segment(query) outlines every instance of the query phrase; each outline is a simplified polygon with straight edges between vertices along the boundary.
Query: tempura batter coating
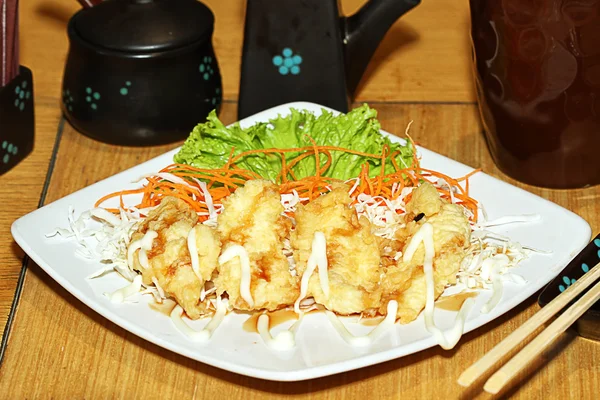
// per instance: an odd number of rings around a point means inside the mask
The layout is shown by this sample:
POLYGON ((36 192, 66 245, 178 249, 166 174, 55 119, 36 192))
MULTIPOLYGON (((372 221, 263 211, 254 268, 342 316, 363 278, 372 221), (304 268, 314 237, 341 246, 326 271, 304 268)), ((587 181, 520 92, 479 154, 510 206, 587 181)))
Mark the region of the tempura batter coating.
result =
MULTIPOLYGON (((420 213, 427 215, 418 222, 409 221, 404 229, 399 230, 397 235, 405 243, 401 251, 405 252, 414 234, 419 230, 423 223, 428 222, 433 226, 433 237, 435 252, 433 263, 435 290, 435 298, 439 297, 447 285, 456 283, 456 275, 469 244, 471 231, 468 220, 458 205, 448 203, 440 198, 437 191, 430 183, 424 183, 414 190, 412 199, 407 205, 407 218, 412 218, 420 213)), ((395 266, 389 266, 382 282, 383 299, 380 313, 385 313, 385 306, 389 300, 396 299, 399 304, 397 316, 403 324, 413 321, 424 308, 426 300, 426 283, 423 271, 423 265, 425 252, 423 244, 420 244, 412 259, 405 263, 401 258, 395 266)))
POLYGON ((132 236, 132 241, 142 238, 148 230, 156 231, 158 235, 153 242, 151 250, 147 251, 149 268, 144 268, 139 261, 139 249, 134 255, 134 268, 141 272, 144 284, 151 285, 155 278, 167 297, 173 297, 182 307, 190 318, 196 319, 209 312, 207 305, 200 303, 200 293, 205 281, 210 279, 217 266, 217 259, 220 252, 220 245, 215 230, 201 224, 197 224, 198 218, 196 213, 184 201, 170 197, 166 197, 157 208, 151 211, 132 236), (195 229, 196 239, 196 245, 199 257, 201 279, 197 277, 192 268, 191 258, 188 248, 187 239, 191 229, 195 229))
POLYGON ((296 230, 292 233, 291 242, 298 275, 302 277, 307 267, 307 262, 312 250, 312 242, 316 232, 322 232, 326 239, 329 284, 330 290, 329 297, 326 297, 321 287, 319 276, 316 272, 310 278, 307 296, 313 296, 316 302, 337 313, 346 315, 361 312, 379 305, 380 295, 378 288, 381 273, 380 262, 380 255, 377 238, 371 233, 371 223, 365 218, 358 219, 355 209, 350 206, 351 200, 346 186, 335 187, 331 192, 316 199, 304 206, 298 206, 296 214, 296 230))
POLYGON ((281 204, 279 191, 276 185, 267 181, 254 180, 247 182, 243 188, 237 189, 235 193, 223 201, 224 211, 218 217, 218 229, 224 252, 230 245, 237 244, 243 246, 248 253, 251 267, 251 279, 250 290, 255 305, 250 306, 240 295, 241 272, 240 259, 237 257, 219 266, 219 274, 215 281, 218 295, 226 291, 232 307, 243 310, 258 310, 265 309, 271 311, 293 304, 299 293, 298 278, 291 274, 288 261, 283 252, 283 239, 288 237, 291 226, 291 220, 283 215, 284 208, 281 204))
POLYGON ((217 229, 198 223, 198 215, 183 200, 168 197, 141 223, 131 239, 135 242, 151 229, 158 234, 147 254, 149 268, 144 268, 139 260, 139 249, 134 255, 134 268, 142 273, 144 285, 155 283, 182 306, 190 318, 195 319, 209 312, 208 302, 200 302, 200 294, 206 282, 213 282, 217 296, 226 295, 232 308, 239 310, 275 310, 293 305, 300 295, 300 281, 306 271, 316 232, 322 233, 325 239, 329 295, 323 289, 317 268, 308 281, 306 297, 313 297, 317 303, 340 315, 359 314, 369 316, 386 314, 389 301, 398 301, 397 316, 402 323, 412 322, 420 313, 426 304, 426 281, 423 271, 424 247, 421 243, 410 260, 404 261, 402 257, 414 236, 425 222, 432 225, 435 254, 433 259, 434 289, 436 299, 447 286, 455 283, 458 270, 469 244, 471 229, 461 207, 441 199, 437 190, 427 182, 414 189, 393 239, 383 238, 374 234, 373 226, 366 217, 359 217, 345 185, 334 186, 330 192, 296 208, 294 229, 292 219, 284 215, 278 186, 268 181, 251 180, 222 201, 224 211, 217 217, 217 229), (250 267, 249 291, 252 299, 242 295, 242 269, 239 253, 219 264, 219 256, 235 245, 242 246, 248 256, 250 267), (194 229, 199 265, 198 274, 194 273, 187 240, 194 229), (284 250, 284 243, 291 247, 294 262, 291 266, 284 250))

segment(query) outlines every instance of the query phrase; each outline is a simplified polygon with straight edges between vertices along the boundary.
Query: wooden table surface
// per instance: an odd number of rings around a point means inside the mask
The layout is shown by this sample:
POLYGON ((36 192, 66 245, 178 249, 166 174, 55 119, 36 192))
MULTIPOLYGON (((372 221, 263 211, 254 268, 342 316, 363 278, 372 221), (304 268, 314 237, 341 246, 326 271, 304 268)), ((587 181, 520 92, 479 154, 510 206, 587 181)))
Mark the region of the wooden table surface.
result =
MULTIPOLYGON (((34 152, 16 168, 0 177, 0 192, 5 204, 0 211, 0 255, 3 261, 0 271, 0 331, 5 327, 0 375, 0 398, 54 398, 58 399, 135 398, 242 398, 275 399, 287 397, 339 399, 354 398, 489 398, 479 386, 465 391, 456 382, 459 373, 537 311, 536 295, 499 319, 464 336, 459 346, 450 352, 435 348, 379 365, 339 375, 298 383, 277 383, 253 379, 222 371, 180 356, 142 340, 97 315, 59 286, 31 261, 22 269, 24 254, 10 236, 10 224, 19 217, 43 205, 180 145, 143 148, 126 148, 98 143, 77 133, 61 116, 59 105, 62 70, 68 47, 65 28, 68 19, 78 8, 76 1, 48 0, 21 0, 22 63, 33 69, 35 85, 36 139, 34 152)), ((378 109, 384 130, 401 133, 408 122, 413 119, 412 136, 423 146, 547 198, 579 214, 590 223, 595 235, 600 229, 600 187, 565 191, 540 189, 517 183, 499 172, 491 160, 482 136, 470 74, 468 1, 440 0, 425 2, 394 25, 378 49, 359 88, 356 102, 369 102, 378 109)), ((597 398, 600 388, 600 344, 579 337, 570 331, 516 380, 515 384, 502 397, 581 399, 597 398)), ((216 14, 215 48, 223 76, 225 100, 221 116, 226 123, 235 121, 245 1, 239 0, 204 0, 216 14)), ((344 11, 350 14, 362 4, 362 0, 342 0, 344 11)))

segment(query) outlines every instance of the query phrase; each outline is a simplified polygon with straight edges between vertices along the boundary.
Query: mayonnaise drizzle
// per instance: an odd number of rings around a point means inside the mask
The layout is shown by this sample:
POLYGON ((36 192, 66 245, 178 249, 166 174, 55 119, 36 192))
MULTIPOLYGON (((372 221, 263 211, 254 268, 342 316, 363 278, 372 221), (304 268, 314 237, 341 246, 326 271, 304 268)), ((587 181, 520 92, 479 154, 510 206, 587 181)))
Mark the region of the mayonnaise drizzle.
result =
POLYGON ((425 324, 428 331, 432 333, 441 347, 447 350, 453 348, 458 342, 463 333, 465 320, 474 303, 472 298, 467 299, 463 304, 455 320, 454 326, 447 332, 447 336, 436 326, 433 318, 434 314, 435 289, 433 271, 433 260, 435 253, 433 234, 433 226, 429 223, 424 223, 411 239, 403 258, 404 262, 409 262, 412 258, 418 247, 422 241, 425 249, 425 254, 423 266, 426 284, 426 303, 424 313, 425 324))
POLYGON ((510 261, 506 254, 497 254, 485 260, 482 264, 482 272, 481 274, 483 278, 491 280, 492 284, 492 295, 486 304, 485 303, 480 312, 485 313, 489 313, 501 300, 503 292, 503 278, 500 273, 501 270, 507 267, 510 261))
POLYGON ((307 295, 309 281, 317 266, 319 267, 319 276, 321 287, 326 297, 329 296, 328 267, 328 263, 326 253, 326 242, 325 235, 321 232, 315 232, 312 243, 311 249, 311 253, 308 260, 306 269, 303 274, 301 280, 300 294, 294 304, 294 309, 296 313, 300 314, 300 303, 307 295))
POLYGON ((138 255, 138 259, 140 264, 143 269, 148 269, 149 267, 149 262, 146 250, 142 248, 139 252, 138 255))
POLYGON ((176 305, 170 315, 171 320, 172 320, 177 328, 192 340, 198 342, 204 342, 209 340, 214 332, 222 322, 227 312, 227 306, 226 301, 221 301, 219 297, 216 302, 216 309, 215 313, 204 329, 197 331, 188 326, 182 318, 184 310, 180 305, 176 305))
POLYGON ((104 295, 108 297, 111 302, 116 303, 123 303, 126 298, 132 295, 137 293, 141 290, 142 284, 142 275, 138 275, 134 278, 133 282, 126 286, 111 293, 104 293, 104 295))
POLYGON ((257 330, 265 344, 271 349, 280 351, 291 350, 296 346, 295 335, 302 319, 302 314, 299 318, 290 328, 279 333, 274 338, 271 334, 269 328, 269 318, 268 314, 263 314, 259 316, 257 324, 257 330))
POLYGON ((254 301, 252 297, 250 289, 251 275, 250 264, 248 254, 244 247, 240 245, 231 245, 222 253, 218 260, 221 265, 231 260, 237 256, 240 260, 241 275, 240 284, 240 295, 250 307, 254 307, 254 301))
POLYGON ((153 241, 157 236, 158 238, 158 233, 152 230, 148 230, 142 238, 131 243, 127 251, 127 261, 130 268, 133 268, 133 256, 136 250, 141 249, 147 250, 151 250, 153 241))
POLYGON ((196 232, 193 226, 187 237, 187 244, 190 255, 192 266, 192 268, 195 274, 202 284, 203 280, 200 270, 200 265, 198 252, 196 244, 196 232))
POLYGON ((328 310, 325 312, 329 320, 342 338, 349 344, 352 346, 361 347, 368 346, 378 339, 387 329, 395 324, 398 307, 397 301, 393 300, 388 302, 386 316, 369 334, 360 336, 355 336, 347 330, 347 329, 339 319, 335 313, 328 310))

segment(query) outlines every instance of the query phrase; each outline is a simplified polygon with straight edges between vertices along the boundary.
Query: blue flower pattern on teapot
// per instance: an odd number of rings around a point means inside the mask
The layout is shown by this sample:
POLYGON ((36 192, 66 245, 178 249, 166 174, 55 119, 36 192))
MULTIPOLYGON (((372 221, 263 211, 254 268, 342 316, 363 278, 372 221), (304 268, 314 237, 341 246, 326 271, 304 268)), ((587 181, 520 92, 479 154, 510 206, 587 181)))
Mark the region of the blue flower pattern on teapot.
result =
POLYGON ((277 55, 273 57, 272 61, 274 66, 278 67, 278 72, 282 75, 287 75, 291 73, 293 75, 297 75, 301 73, 300 66, 303 60, 302 57, 297 54, 295 56, 291 48, 284 48, 281 55, 277 55))

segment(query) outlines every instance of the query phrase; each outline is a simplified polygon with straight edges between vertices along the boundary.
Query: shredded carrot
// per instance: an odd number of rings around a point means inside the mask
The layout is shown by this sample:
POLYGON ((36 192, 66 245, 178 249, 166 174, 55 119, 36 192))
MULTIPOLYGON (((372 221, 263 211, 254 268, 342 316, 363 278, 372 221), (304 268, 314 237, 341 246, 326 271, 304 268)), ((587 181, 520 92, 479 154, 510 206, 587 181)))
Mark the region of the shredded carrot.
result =
MULTIPOLYGON (((396 161, 398 151, 391 153, 388 145, 384 145, 381 154, 370 154, 334 146, 319 146, 312 138, 308 137, 311 145, 306 147, 282 149, 261 149, 246 151, 235 156, 233 147, 223 168, 205 169, 183 164, 171 164, 162 169, 159 173, 168 173, 175 177, 170 180, 158 175, 146 177, 147 183, 141 188, 119 191, 106 195, 95 203, 96 207, 118 196, 121 207, 124 208, 124 196, 143 196, 136 208, 143 209, 159 205, 164 197, 173 196, 187 203, 194 210, 202 214, 200 220, 208 220, 208 208, 205 197, 205 190, 210 194, 213 204, 220 205, 223 199, 230 195, 249 180, 265 179, 254 172, 237 166, 249 157, 261 154, 275 156, 268 161, 279 160, 281 170, 277 177, 280 193, 285 194, 295 193, 305 202, 313 200, 330 191, 333 184, 343 184, 343 180, 327 177, 326 173, 332 163, 332 152, 339 152, 366 157, 379 161, 379 171, 371 178, 370 173, 370 162, 365 162, 361 167, 357 185, 351 196, 356 203, 359 194, 364 194, 394 199, 401 195, 404 188, 417 186, 422 182, 443 179, 449 187, 436 187, 441 197, 449 201, 453 200, 466 208, 476 221, 478 209, 478 203, 469 196, 469 178, 479 170, 475 170, 460 178, 453 178, 440 172, 421 167, 413 139, 408 136, 409 143, 413 148, 412 166, 401 168, 396 161), (298 179, 293 170, 294 166, 314 155, 314 175, 308 176, 298 179), (385 172, 388 161, 393 167, 394 171, 390 173, 385 172), (202 182, 207 183, 204 191, 201 186, 202 182)), ((410 193, 405 197, 405 201, 409 201, 411 197, 410 193)), ((117 214, 117 209, 107 209, 117 214)))
POLYGON ((101 198, 95 203, 95 207, 99 207, 100 205, 101 204, 110 199, 116 197, 121 197, 127 195, 137 194, 142 193, 147 191, 146 187, 145 187, 137 189, 120 191, 109 194, 101 198))

